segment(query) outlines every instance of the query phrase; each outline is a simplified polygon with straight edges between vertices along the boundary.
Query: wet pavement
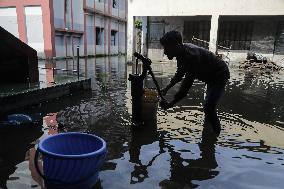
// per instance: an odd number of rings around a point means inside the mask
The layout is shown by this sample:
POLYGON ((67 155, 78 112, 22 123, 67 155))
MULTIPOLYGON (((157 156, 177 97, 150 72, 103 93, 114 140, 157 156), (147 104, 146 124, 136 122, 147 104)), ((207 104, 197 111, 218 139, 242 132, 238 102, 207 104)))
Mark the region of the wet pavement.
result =
MULTIPOLYGON (((149 188, 154 189, 225 188, 238 189, 265 188, 283 189, 284 155, 284 73, 278 72, 271 73, 263 71, 249 70, 240 70, 234 64, 230 65, 231 78, 226 88, 226 92, 218 105, 218 113, 221 119, 222 129, 220 136, 216 139, 212 134, 210 128, 203 128, 204 114, 202 108, 204 96, 204 84, 196 80, 187 97, 173 108, 166 111, 158 109, 157 121, 150 121, 140 127, 132 127, 131 122, 131 107, 130 84, 127 80, 128 74, 132 72, 132 67, 125 64, 125 57, 111 57, 109 58, 88 59, 80 61, 80 73, 92 79, 92 91, 76 93, 70 96, 18 110, 12 113, 25 113, 42 117, 43 126, 35 129, 16 131, 0 132, 0 188, 41 188, 42 182, 36 172, 32 163, 35 151, 34 145, 41 139, 47 135, 70 131, 76 131, 93 133, 105 139, 108 150, 107 159, 100 173, 100 182, 93 188, 116 189, 142 189, 149 188)), ((166 86, 175 71, 175 65, 171 63, 156 63, 152 66, 160 86, 166 86)), ((76 66, 72 60, 56 62, 56 67, 61 68, 76 66)), ((167 98, 172 98, 178 86, 169 91, 167 98)), ((144 83, 148 87, 154 86, 150 78, 144 83)))

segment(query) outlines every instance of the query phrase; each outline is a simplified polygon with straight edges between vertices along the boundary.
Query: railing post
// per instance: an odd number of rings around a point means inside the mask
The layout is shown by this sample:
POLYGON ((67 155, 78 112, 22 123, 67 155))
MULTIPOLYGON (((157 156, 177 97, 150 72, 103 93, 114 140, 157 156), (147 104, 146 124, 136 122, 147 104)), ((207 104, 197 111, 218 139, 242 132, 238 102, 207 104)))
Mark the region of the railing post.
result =
POLYGON ((77 75, 79 81, 79 46, 77 46, 77 75))

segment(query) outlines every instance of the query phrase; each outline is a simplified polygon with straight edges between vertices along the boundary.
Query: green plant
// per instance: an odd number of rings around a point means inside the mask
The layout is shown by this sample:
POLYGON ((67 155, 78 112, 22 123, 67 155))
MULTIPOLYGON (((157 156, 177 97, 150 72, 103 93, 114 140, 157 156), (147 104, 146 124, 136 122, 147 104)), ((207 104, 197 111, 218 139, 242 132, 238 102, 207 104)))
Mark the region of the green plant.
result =
POLYGON ((142 29, 142 21, 141 20, 137 20, 134 22, 135 28, 140 29, 142 29))

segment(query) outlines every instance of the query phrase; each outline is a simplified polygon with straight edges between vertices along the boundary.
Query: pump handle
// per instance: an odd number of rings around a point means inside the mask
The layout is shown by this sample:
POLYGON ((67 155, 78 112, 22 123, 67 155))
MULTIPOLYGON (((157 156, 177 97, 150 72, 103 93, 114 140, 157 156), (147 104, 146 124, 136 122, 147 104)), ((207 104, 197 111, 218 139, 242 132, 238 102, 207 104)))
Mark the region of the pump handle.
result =
POLYGON ((142 55, 136 52, 135 51, 134 56, 139 59, 145 64, 145 63, 149 65, 153 62, 149 59, 150 58, 145 57, 142 55))
POLYGON ((145 65, 143 65, 143 68, 147 70, 143 70, 143 72, 147 73, 147 71, 148 71, 152 78, 155 85, 157 89, 158 94, 162 100, 166 100, 165 99, 162 95, 160 87, 156 79, 152 70, 151 65, 152 61, 149 58, 145 57, 142 55, 136 52, 135 51, 134 55, 136 58, 141 60, 145 65))

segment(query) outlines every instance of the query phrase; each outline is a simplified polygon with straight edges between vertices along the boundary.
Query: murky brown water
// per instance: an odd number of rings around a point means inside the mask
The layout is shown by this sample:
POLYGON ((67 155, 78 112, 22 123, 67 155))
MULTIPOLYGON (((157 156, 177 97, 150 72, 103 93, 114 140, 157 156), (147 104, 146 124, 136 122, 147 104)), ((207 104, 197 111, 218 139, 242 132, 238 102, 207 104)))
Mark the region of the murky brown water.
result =
MULTIPOLYGON (((137 189, 154 188, 171 189, 208 188, 252 189, 283 188, 284 154, 284 73, 270 73, 254 71, 242 71, 231 65, 231 78, 224 95, 218 107, 218 111, 223 127, 220 137, 216 140, 208 129, 203 129, 203 123, 204 115, 202 110, 204 83, 195 82, 187 98, 182 101, 175 107, 166 111, 159 109, 156 122, 150 122, 139 128, 131 127, 131 107, 130 86, 127 80, 128 74, 132 72, 132 68, 125 65, 125 57, 112 57, 110 58, 90 59, 81 63, 82 73, 92 78, 92 84, 93 90, 89 92, 82 92, 50 102, 20 110, 16 112, 34 114, 40 113, 43 117, 43 129, 8 133, 1 132, 0 147, 0 188, 40 188, 42 184, 41 180, 36 173, 33 166, 34 146, 36 139, 41 139, 46 135, 69 131, 80 131, 94 133, 106 140, 108 149, 107 160, 100 173, 100 182, 96 188, 113 189, 121 189, 130 188, 137 189)), ((153 64, 153 69, 161 86, 166 85, 175 70, 175 64, 153 64)), ((57 62, 57 67, 63 67, 69 64, 72 68, 72 62, 57 62)), ((178 86, 169 91, 169 99, 173 96, 178 86)), ((145 84, 149 87, 153 86, 150 77, 145 84)))

